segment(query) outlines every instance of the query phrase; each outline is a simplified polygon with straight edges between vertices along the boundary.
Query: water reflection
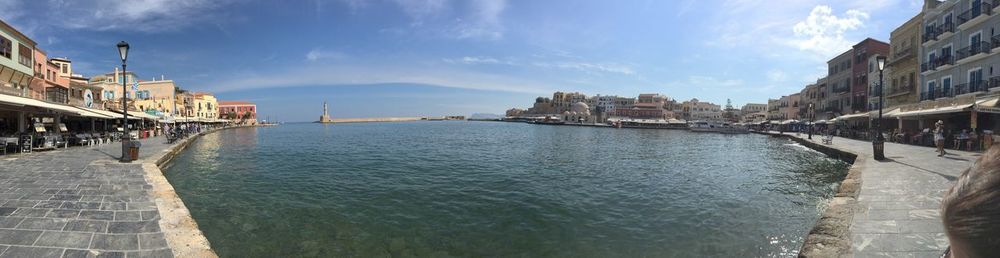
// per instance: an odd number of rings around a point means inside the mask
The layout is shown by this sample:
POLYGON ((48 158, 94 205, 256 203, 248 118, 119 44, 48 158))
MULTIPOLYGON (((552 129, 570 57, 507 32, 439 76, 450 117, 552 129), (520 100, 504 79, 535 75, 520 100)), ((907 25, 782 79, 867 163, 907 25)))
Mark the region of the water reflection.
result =
POLYGON ((794 253, 819 214, 818 205, 829 197, 846 172, 847 164, 789 144, 787 140, 755 135, 714 135, 675 131, 564 127, 498 123, 450 122, 418 122, 373 124, 294 124, 271 128, 236 129, 199 140, 165 172, 220 256, 232 257, 265 256, 514 256, 630 257, 641 256, 786 256, 794 253))

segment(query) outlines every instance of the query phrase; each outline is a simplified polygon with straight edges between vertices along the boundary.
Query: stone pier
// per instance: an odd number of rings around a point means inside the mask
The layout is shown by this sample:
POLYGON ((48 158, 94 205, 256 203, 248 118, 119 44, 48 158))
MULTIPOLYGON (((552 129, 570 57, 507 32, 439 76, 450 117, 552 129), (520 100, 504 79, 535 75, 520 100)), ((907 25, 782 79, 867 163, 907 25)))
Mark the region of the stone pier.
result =
POLYGON ((175 144, 167 144, 163 137, 142 140, 140 160, 127 164, 116 161, 121 151, 120 143, 83 147, 74 147, 52 151, 0 156, 0 257, 212 257, 216 256, 181 201, 161 173, 158 166, 195 137, 190 137, 175 144))

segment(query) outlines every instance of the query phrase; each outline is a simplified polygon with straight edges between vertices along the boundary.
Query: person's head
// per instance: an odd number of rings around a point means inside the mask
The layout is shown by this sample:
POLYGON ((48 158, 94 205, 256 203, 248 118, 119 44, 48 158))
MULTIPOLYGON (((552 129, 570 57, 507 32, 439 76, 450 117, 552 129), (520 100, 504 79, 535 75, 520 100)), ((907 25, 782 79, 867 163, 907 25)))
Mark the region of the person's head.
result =
POLYGON ((951 245, 951 257, 961 258, 992 257, 1000 253, 1000 145, 990 149, 957 179, 955 185, 947 191, 941 203, 941 213, 945 231, 951 245))

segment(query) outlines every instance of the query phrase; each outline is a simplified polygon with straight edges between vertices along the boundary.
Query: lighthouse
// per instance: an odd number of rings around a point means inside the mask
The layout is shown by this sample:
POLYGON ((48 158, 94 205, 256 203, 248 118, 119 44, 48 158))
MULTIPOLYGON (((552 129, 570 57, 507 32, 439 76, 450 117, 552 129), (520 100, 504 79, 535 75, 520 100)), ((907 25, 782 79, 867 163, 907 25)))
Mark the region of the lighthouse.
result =
POLYGON ((330 117, 328 113, 328 106, 326 101, 324 101, 323 106, 323 113, 320 118, 319 121, 316 122, 320 123, 333 123, 333 121, 330 117))

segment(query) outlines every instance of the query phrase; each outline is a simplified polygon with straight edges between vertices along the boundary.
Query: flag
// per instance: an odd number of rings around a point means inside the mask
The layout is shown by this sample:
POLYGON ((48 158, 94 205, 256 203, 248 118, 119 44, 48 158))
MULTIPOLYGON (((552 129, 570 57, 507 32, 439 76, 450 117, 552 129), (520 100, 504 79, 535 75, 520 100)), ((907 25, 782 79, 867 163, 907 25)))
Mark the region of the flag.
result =
POLYGON ((138 85, 139 85, 138 81, 135 81, 132 86, 133 91, 138 91, 138 85))

